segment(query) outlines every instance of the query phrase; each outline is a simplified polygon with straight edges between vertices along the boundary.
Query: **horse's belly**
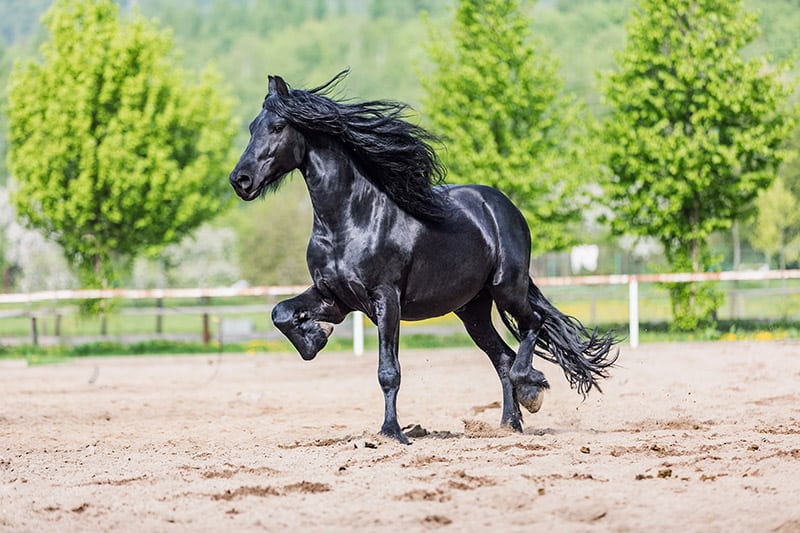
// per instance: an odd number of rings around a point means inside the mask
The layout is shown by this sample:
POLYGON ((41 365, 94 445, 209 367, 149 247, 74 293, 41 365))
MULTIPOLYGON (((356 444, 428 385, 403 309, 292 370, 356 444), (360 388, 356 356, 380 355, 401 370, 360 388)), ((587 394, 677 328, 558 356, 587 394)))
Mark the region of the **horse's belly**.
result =
POLYGON ((431 261, 421 260, 416 261, 407 280, 401 303, 402 320, 419 320, 440 316, 461 308, 475 297, 484 287, 491 273, 491 263, 484 250, 474 250, 472 254, 458 253, 440 256, 431 261))
POLYGON ((442 316, 454 311, 462 307, 472 299, 476 295, 474 294, 467 298, 461 298, 447 301, 439 300, 432 300, 427 302, 421 301, 417 301, 406 303, 402 306, 401 315, 401 319, 407 321, 415 321, 442 316))

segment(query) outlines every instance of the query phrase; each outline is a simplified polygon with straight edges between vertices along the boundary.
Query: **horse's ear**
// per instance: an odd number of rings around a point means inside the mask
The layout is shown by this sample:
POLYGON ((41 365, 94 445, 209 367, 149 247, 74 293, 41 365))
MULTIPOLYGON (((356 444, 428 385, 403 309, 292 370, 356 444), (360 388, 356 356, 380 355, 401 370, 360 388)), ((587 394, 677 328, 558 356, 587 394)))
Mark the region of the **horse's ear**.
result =
POLYGON ((288 96, 289 91, 287 85, 283 79, 279 76, 271 76, 271 75, 267 77, 269 82, 268 89, 268 94, 277 94, 283 97, 288 96))

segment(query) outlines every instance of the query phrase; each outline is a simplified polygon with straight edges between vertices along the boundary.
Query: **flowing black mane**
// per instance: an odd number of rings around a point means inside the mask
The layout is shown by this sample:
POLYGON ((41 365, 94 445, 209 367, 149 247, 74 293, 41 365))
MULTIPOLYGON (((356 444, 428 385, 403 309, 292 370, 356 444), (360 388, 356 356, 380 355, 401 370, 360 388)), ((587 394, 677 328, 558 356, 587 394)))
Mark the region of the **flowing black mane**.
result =
POLYGON ((325 84, 309 90, 291 89, 286 96, 271 92, 265 99, 263 107, 288 121, 292 126, 301 131, 325 133, 337 138, 353 153, 364 168, 367 178, 390 197, 399 207, 413 216, 425 220, 441 220, 446 212, 443 196, 435 193, 432 187, 443 182, 446 171, 431 144, 437 141, 436 137, 424 129, 405 120, 408 107, 401 103, 383 100, 360 102, 336 102, 328 96, 332 88, 347 75, 348 71, 342 71, 325 84))

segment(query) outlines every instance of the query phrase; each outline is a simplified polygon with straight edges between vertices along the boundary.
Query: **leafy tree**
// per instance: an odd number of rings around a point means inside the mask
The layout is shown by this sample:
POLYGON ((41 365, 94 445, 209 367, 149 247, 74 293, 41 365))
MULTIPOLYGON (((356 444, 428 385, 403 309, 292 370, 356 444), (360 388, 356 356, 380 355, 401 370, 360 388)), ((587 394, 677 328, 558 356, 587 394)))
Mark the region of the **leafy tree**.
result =
MULTIPOLYGON (((757 36, 756 17, 743 11, 741 0, 643 0, 629 22, 627 47, 617 57, 619 71, 606 77, 603 89, 612 110, 604 126, 609 150, 609 166, 613 175, 607 191, 615 217, 611 225, 618 234, 631 233, 656 237, 663 243, 667 261, 674 270, 698 272, 708 270, 714 263, 707 241, 713 232, 729 228, 734 220, 750 216, 757 193, 769 185, 784 155, 781 145, 792 127, 792 117, 784 107, 791 88, 780 71, 759 58, 745 60, 739 51, 757 36)), ((722 299, 710 286, 682 284, 670 287, 675 328, 688 330, 711 321, 722 299)))
POLYGON ((235 128, 230 114, 231 102, 219 92, 220 77, 207 69, 196 82, 174 63, 170 36, 139 16, 121 22, 116 4, 111 0, 57 0, 43 20, 50 32, 50 41, 41 46, 42 63, 31 61, 15 66, 9 85, 9 167, 16 184, 13 199, 20 216, 64 247, 68 261, 76 267, 85 286, 107 285, 132 257, 176 241, 225 207, 230 194, 226 178, 231 162, 231 141, 235 128))
POLYGON ((790 138, 787 143, 787 148, 792 149, 792 157, 786 159, 781 166, 778 174, 783 180, 790 193, 794 195, 800 202, 800 124, 797 124, 790 138))
POLYGON ((452 43, 440 35, 434 35, 428 50, 435 66, 433 74, 422 76, 424 110, 433 132, 440 136, 446 146, 442 154, 451 181, 481 183, 494 186, 507 193, 523 211, 534 233, 534 253, 560 249, 574 242, 573 236, 565 228, 579 220, 588 197, 585 188, 597 172, 592 163, 593 149, 587 126, 580 121, 584 107, 563 91, 557 64, 530 34, 529 21, 517 0, 462 0, 458 3, 452 28, 452 43))
MULTIPOLYGON (((234 112, 241 119, 237 150, 246 142, 246 125, 254 114, 266 91, 266 73, 280 73, 296 86, 307 87, 323 82, 344 66, 351 66, 352 72, 342 96, 357 98, 394 98, 421 109, 422 87, 413 65, 429 65, 423 45, 432 26, 439 26, 448 35, 457 2, 436 0, 381 1, 377 0, 327 0, 324 20, 313 19, 320 1, 272 0, 190 0, 180 1, 144 0, 116 0, 124 16, 137 6, 143 15, 158 18, 162 27, 167 26, 173 30, 175 46, 185 52, 178 61, 183 67, 197 71, 213 59, 239 103, 234 112), (419 20, 418 11, 427 10, 430 16, 427 26, 419 20)), ((612 50, 624 46, 624 21, 637 2, 633 0, 550 0, 520 3, 523 12, 531 13, 530 30, 563 65, 557 70, 567 90, 578 95, 599 116, 606 112, 594 83, 594 70, 613 68, 612 50)), ((0 93, 4 90, 12 62, 34 56, 46 34, 37 20, 52 0, 0 1, 0 42, 6 40, 5 63, 0 58, 0 93)), ((764 34, 744 49, 745 58, 770 53, 778 60, 796 55, 800 14, 796 0, 745 0, 745 6, 760 11, 759 22, 764 34)), ((284 239, 301 261, 296 272, 306 275, 302 255, 308 236, 307 229, 296 232, 297 224, 264 205, 239 203, 236 210, 257 217, 261 227, 269 227, 273 238, 284 239)), ((269 277, 283 283, 292 269, 274 266, 268 253, 263 253, 264 266, 258 268, 251 250, 244 248, 240 255, 252 264, 246 269, 252 283, 269 277), (281 275, 267 273, 265 268, 280 268, 281 275)), ((4 115, 0 111, 0 138, 5 138, 4 115)), ((574 173, 591 182, 592 171, 574 173)), ((4 165, 0 160, 0 182, 5 181, 4 165)), ((712 244, 711 254, 723 245, 712 244)), ((243 225, 236 233, 247 235, 243 225)), ((544 50, 539 42, 534 43, 538 50, 544 50)), ((0 159, 4 150, 0 139, 0 159)), ((233 216, 225 221, 241 220, 233 216)))
MULTIPOLYGON (((770 260, 777 254, 780 268, 786 268, 787 262, 800 260, 800 157, 794 157, 782 163, 777 178, 767 190, 761 192, 756 201, 757 214, 753 223, 749 229, 748 239, 754 248, 765 253, 770 260)), ((797 127, 786 146, 800 148, 800 127, 797 127)))
POLYGON ((755 248, 761 250, 770 258, 778 255, 780 269, 785 269, 787 262, 800 258, 800 203, 780 177, 773 182, 771 186, 760 194, 756 201, 758 212, 753 229, 753 235, 751 241, 755 248))

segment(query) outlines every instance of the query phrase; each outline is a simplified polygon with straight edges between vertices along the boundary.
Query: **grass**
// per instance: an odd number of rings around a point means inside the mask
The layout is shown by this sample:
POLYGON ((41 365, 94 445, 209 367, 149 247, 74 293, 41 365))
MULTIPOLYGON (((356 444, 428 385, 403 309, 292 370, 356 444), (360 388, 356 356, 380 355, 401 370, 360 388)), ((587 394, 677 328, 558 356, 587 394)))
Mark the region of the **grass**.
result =
MULTIPOLYGON (((15 346, 0 346, 0 359, 19 360, 26 360, 29 365, 48 364, 62 362, 74 358, 94 356, 112 356, 214 354, 231 354, 292 353, 294 349, 288 340, 258 340, 220 345, 216 340, 206 345, 201 342, 188 342, 156 340, 125 344, 109 341, 87 343, 73 346, 64 345, 38 346, 27 344, 15 346)), ((430 334, 412 334, 400 337, 400 349, 430 349, 473 345, 467 333, 446 335, 430 334)), ((331 338, 325 350, 330 351, 352 351, 352 340, 345 338, 331 338)), ((372 336, 365 338, 365 350, 377 351, 378 347, 377 337, 372 336)))
MULTIPOLYGON (((156 332, 156 317, 145 315, 109 314, 106 323, 108 332, 113 335, 152 334, 156 332)), ((100 318, 95 316, 85 316, 76 312, 61 315, 59 327, 62 334, 69 337, 76 336, 100 335, 100 318)), ((162 331, 172 333, 200 334, 202 327, 202 312, 198 311, 188 314, 170 314, 162 316, 162 331)), ((29 316, 19 316, 0 319, 0 336, 15 337, 24 337, 31 335, 31 320, 29 316)), ((55 313, 43 309, 33 312, 37 317, 37 325, 40 335, 52 335, 57 330, 55 313)), ((243 314, 227 314, 223 319, 251 320, 255 331, 266 331, 270 323, 266 313, 245 313, 243 314)), ((212 314, 209 316, 210 326, 214 329, 219 327, 220 316, 212 314)))
MULTIPOLYGON (((142 342, 118 342, 127 336, 156 336, 155 301, 114 301, 107 322, 108 340, 93 342, 100 337, 100 318, 78 314, 76 302, 61 302, 57 310, 62 315, 58 323, 61 344, 53 346, 0 346, 0 358, 24 358, 35 364, 85 356, 194 353, 259 353, 294 352, 292 345, 275 331, 269 318, 265 299, 241 297, 215 300, 167 300, 163 302, 162 330, 165 336, 186 340, 176 341, 159 338, 142 342), (252 322, 254 336, 264 339, 246 342, 203 345, 201 341, 204 312, 209 314, 210 336, 219 340, 220 321, 238 320, 252 322)), ((800 279, 788 281, 721 283, 720 287, 727 295, 719 311, 720 319, 716 327, 688 333, 671 332, 668 325, 671 313, 667 291, 656 284, 642 284, 639 291, 640 343, 716 340, 762 340, 800 338, 800 279)), ((612 329, 626 340, 628 332, 628 286, 590 286, 544 287, 544 292, 564 313, 578 317, 588 326, 600 325, 600 331, 612 329)), ((417 348, 466 347, 474 346, 456 317, 452 314, 434 319, 403 324, 400 339, 401 349, 417 348)), ((51 301, 25 306, 0 305, 0 313, 7 313, 0 321, 0 337, 31 339, 31 315, 37 316, 38 338, 52 342, 56 331, 56 309, 51 301), (10 310, 25 316, 7 316, 10 310)), ((350 326, 346 323, 338 327, 325 350, 348 351, 352 349, 351 339, 347 338, 350 326)), ((377 351, 377 334, 373 325, 366 323, 365 350, 377 351)), ((517 346, 509 337, 509 345, 517 346)))
MULTIPOLYGON (((294 349, 286 339, 270 339, 220 345, 216 340, 209 343, 155 340, 125 344, 111 341, 93 342, 72 346, 64 345, 42 346, 23 345, 15 346, 0 346, 0 359, 26 360, 29 365, 49 364, 61 362, 74 358, 93 356, 118 356, 196 354, 236 354, 293 353, 294 349)), ((800 338, 800 322, 730 321, 721 321, 716 328, 687 333, 672 332, 666 322, 645 323, 640 326, 640 342, 733 341, 762 341, 800 338)), ((473 348, 474 344, 466 333, 408 333, 400 335, 400 349, 428 349, 464 347, 473 348)), ((352 339, 333 336, 329 341, 325 351, 351 351, 352 339)), ((600 331, 614 330, 620 337, 623 343, 627 341, 627 323, 599 326, 600 331)), ((365 350, 375 352, 378 348, 377 338, 373 329, 365 334, 365 350)), ((509 345, 516 346, 515 342, 509 338, 509 345)))
MULTIPOLYGON (((719 317, 726 320, 735 318, 749 320, 763 318, 800 321, 800 280, 770 281, 726 282, 717 284, 727 295, 719 310, 719 317)), ((232 312, 238 307, 268 304, 267 299, 239 297, 209 300, 167 299, 163 301, 162 332, 174 334, 194 334, 199 336, 202 328, 202 312, 209 312, 212 330, 216 330, 225 305, 223 320, 233 319, 251 321, 256 332, 268 332, 271 328, 268 311, 250 312, 232 312)), ((86 316, 77 312, 77 302, 64 301, 56 309, 51 301, 27 305, 0 305, 0 313, 14 310, 22 316, 0 318, 0 337, 28 337, 31 332, 30 314, 37 316, 39 335, 53 335, 56 329, 56 312, 61 314, 59 329, 64 338, 100 335, 100 321, 98 317, 86 316)), ((591 286, 544 287, 543 291, 563 312, 577 317, 588 324, 621 323, 628 321, 628 288, 624 285, 612 286, 591 286)), ((155 300, 115 300, 110 305, 114 311, 107 316, 107 329, 110 336, 141 335, 156 333, 155 300)), ((639 306, 640 322, 661 322, 670 320, 671 310, 667 291, 658 284, 642 284, 639 288, 639 306)), ((423 322, 427 324, 458 324, 457 318, 450 316, 423 322)))

